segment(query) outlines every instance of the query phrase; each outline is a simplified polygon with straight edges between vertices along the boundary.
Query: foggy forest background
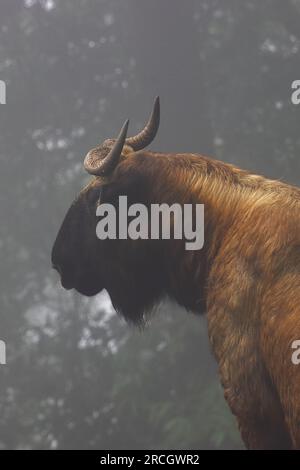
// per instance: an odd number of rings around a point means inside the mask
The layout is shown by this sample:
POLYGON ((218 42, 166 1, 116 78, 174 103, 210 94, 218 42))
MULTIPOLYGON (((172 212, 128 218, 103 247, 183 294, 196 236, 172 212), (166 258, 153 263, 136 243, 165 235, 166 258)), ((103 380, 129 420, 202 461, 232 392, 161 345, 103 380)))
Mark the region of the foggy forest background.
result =
POLYGON ((84 154, 106 138, 114 138, 126 117, 131 119, 130 133, 138 131, 148 117, 155 95, 161 96, 161 127, 152 149, 162 151, 189 151, 207 154, 250 170, 297 184, 300 176, 300 108, 291 104, 291 83, 300 77, 300 0, 31 0, 0 0, 0 79, 7 83, 7 105, 0 105, 0 214, 0 338, 7 343, 7 366, 0 366, 0 448, 7 449, 167 449, 208 449, 243 448, 235 422, 226 405, 208 343, 205 320, 168 303, 163 304, 144 332, 130 328, 113 312, 107 294, 88 299, 62 289, 56 273, 51 270, 50 253, 55 236, 66 211, 78 191, 89 179, 82 166, 84 154))

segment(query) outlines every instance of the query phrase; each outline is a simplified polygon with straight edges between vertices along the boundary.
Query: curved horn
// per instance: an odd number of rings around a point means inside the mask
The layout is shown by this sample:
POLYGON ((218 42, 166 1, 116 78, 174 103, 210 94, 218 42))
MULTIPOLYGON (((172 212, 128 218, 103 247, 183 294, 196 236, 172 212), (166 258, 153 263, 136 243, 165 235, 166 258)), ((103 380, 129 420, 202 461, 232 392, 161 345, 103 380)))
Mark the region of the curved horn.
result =
POLYGON ((159 96, 157 96, 155 100, 153 110, 150 117, 148 122, 142 131, 136 135, 132 137, 126 138, 126 143, 130 146, 135 150, 139 150, 144 148, 152 142, 156 135, 157 131, 159 127, 160 117, 160 105, 159 96))
POLYGON ((93 175, 98 176, 104 176, 110 174, 118 164, 119 160, 126 138, 129 122, 129 120, 126 120, 122 127, 120 132, 113 146, 107 156, 103 159, 97 159, 93 153, 94 152, 89 152, 85 158, 84 163, 84 167, 87 172, 93 175))

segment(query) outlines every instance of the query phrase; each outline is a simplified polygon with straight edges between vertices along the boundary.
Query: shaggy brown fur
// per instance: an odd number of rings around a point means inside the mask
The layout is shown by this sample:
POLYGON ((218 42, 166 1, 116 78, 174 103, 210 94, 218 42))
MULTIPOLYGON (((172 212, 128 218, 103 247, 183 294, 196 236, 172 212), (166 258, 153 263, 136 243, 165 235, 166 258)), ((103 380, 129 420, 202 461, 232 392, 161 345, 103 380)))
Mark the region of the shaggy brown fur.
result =
POLYGON ((133 152, 125 145, 120 163, 109 179, 94 178, 82 192, 71 208, 59 233, 52 254, 53 263, 60 270, 64 287, 74 287, 84 295, 93 295, 104 288, 108 290, 114 305, 128 320, 137 323, 141 322, 146 312, 166 294, 189 310, 207 313, 209 337, 217 361, 226 399, 239 424, 242 437, 247 447, 261 449, 300 448, 300 366, 294 366, 291 360, 293 340, 300 339, 300 211, 300 189, 248 173, 227 164, 194 154, 162 154, 143 151, 133 152), (95 228, 97 222, 95 214, 100 191, 100 202, 115 202, 119 195, 128 195, 128 203, 201 203, 205 205, 205 247, 199 251, 185 251, 183 240, 117 240, 101 241, 96 239, 95 228))

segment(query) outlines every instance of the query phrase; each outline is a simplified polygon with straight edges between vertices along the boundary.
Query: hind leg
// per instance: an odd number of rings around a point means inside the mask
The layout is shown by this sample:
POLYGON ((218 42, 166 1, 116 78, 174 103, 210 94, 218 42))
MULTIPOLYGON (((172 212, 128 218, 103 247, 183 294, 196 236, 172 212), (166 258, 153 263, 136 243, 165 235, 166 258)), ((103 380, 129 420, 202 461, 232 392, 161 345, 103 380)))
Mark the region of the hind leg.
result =
POLYGON ((288 450, 293 448, 292 442, 285 426, 283 423, 272 423, 268 421, 268 419, 257 418, 253 417, 241 418, 237 417, 238 424, 241 435, 247 449, 252 450, 288 450))
POLYGON ((261 395, 256 397, 252 395, 251 399, 244 401, 244 396, 247 396, 247 389, 243 392, 243 388, 229 387, 225 388, 224 396, 232 412, 236 417, 240 433, 247 449, 256 450, 281 450, 294 448, 285 421, 283 412, 278 398, 272 389, 268 393, 268 400, 261 401, 261 395))
POLYGON ((292 346, 295 340, 300 340, 300 317, 299 313, 300 297, 300 275, 288 275, 279 279, 278 283, 268 293, 265 297, 262 310, 262 321, 261 348, 265 363, 277 392, 283 411, 285 420, 292 443, 293 449, 300 449, 300 364, 294 364, 293 357, 294 350, 292 346))

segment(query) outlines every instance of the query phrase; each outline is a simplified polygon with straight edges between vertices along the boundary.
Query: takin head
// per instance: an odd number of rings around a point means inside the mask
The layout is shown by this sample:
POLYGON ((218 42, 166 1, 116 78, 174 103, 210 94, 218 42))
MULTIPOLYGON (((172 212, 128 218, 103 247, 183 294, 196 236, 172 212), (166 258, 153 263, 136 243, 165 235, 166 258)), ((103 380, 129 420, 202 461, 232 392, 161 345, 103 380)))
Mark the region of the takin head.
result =
POLYGON ((129 121, 125 122, 117 139, 106 139, 102 145, 89 151, 84 160, 84 166, 87 172, 94 176, 87 186, 82 190, 69 209, 58 233, 52 251, 52 265, 60 274, 62 286, 67 289, 75 288, 79 293, 88 296, 92 296, 106 289, 116 310, 121 312, 126 319, 135 323, 143 322, 144 313, 152 308, 162 295, 163 273, 157 270, 159 255, 158 251, 159 245, 147 243, 147 250, 136 246, 142 244, 142 240, 99 240, 96 235, 96 227, 98 220, 96 216, 96 209, 102 202, 109 202, 113 205, 120 195, 127 195, 129 200, 139 199, 139 193, 142 188, 142 180, 138 181, 134 171, 123 171, 117 179, 115 169, 125 163, 127 155, 142 149, 148 145, 154 138, 158 130, 160 115, 159 98, 157 97, 148 123, 142 131, 134 137, 126 138, 129 121))

